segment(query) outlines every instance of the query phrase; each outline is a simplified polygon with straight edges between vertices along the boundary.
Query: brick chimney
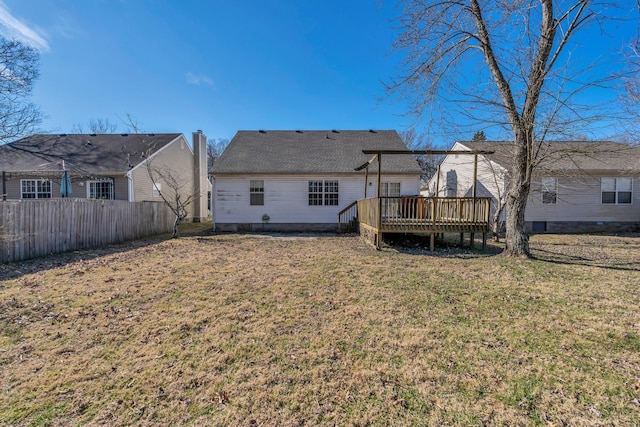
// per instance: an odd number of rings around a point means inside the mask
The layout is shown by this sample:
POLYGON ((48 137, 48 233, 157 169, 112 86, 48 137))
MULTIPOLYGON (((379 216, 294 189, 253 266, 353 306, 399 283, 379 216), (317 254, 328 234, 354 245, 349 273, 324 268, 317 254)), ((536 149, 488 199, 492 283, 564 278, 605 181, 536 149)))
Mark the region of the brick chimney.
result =
POLYGON ((194 169, 194 211, 193 222, 200 222, 204 220, 208 217, 207 195, 209 188, 207 175, 208 171, 207 166, 207 137, 202 132, 202 130, 197 130, 193 135, 194 169))

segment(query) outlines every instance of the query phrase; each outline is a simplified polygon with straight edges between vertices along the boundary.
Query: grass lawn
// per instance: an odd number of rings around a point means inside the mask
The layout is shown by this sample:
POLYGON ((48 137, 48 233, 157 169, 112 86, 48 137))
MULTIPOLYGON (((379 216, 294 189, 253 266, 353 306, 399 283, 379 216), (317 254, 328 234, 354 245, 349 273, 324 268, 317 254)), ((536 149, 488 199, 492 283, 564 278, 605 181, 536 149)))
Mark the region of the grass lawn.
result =
POLYGON ((378 252, 352 236, 320 236, 194 235, 176 239, 157 239, 0 266, 0 425, 236 425, 245 426, 352 425, 541 425, 545 426, 640 425, 640 236, 533 236, 531 242, 536 259, 528 261, 498 257, 499 246, 490 246, 489 251, 440 249, 434 255, 417 247, 389 246, 378 252))

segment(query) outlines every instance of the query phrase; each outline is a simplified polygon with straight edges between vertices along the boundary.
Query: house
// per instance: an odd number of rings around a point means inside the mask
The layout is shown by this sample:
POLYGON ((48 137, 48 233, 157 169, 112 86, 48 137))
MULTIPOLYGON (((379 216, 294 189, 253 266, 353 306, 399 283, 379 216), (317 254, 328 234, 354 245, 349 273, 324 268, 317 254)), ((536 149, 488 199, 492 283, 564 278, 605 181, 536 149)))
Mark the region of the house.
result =
POLYGON ((165 134, 37 134, 0 146, 0 170, 2 174, 2 200, 44 199, 67 196, 77 198, 127 200, 131 202, 144 201, 163 201, 162 195, 169 199, 175 199, 175 193, 183 198, 193 197, 188 218, 198 222, 207 217, 207 194, 211 188, 206 173, 206 136, 199 131, 193 134, 193 146, 189 144, 184 135, 179 133, 165 134), (63 179, 63 175, 70 177, 69 181, 63 179))
MULTIPOLYGON (((376 196, 378 163, 374 161, 368 169, 354 170, 371 159, 361 150, 407 150, 406 146, 396 132, 391 130, 344 130, 288 131, 238 131, 213 167, 213 213, 214 231, 248 231, 271 230, 294 231, 336 231, 339 212, 365 197, 376 196)), ((386 157, 381 163, 381 194, 393 196, 419 194, 420 167, 411 154, 386 157)))
MULTIPOLYGON (((640 230, 640 149, 625 144, 610 142, 545 142, 540 145, 533 160, 535 166, 525 213, 526 226, 529 232, 554 232, 563 233, 586 232, 616 232, 640 230)), ((478 156, 476 193, 478 197, 487 196, 492 197, 492 212, 499 212, 506 200, 505 196, 509 177, 509 169, 512 162, 513 144, 509 142, 472 141, 455 143, 450 151, 493 151, 493 154, 482 154, 478 156)), ((470 196, 473 188, 474 165, 472 157, 448 153, 440 165, 439 171, 428 183, 426 194, 448 197, 470 196)), ((496 219, 504 219, 504 210, 496 219)))

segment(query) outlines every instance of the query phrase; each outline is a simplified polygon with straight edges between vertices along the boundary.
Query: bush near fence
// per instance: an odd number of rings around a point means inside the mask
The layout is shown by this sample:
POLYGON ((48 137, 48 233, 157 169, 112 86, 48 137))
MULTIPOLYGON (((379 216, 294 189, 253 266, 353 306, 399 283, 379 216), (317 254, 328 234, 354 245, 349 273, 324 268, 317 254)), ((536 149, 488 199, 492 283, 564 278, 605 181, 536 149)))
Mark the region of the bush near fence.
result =
POLYGON ((166 204, 159 202, 132 202, 114 200, 58 199, 6 201, 0 203, 0 262, 13 262, 73 250, 84 249, 171 232, 175 216, 166 204))

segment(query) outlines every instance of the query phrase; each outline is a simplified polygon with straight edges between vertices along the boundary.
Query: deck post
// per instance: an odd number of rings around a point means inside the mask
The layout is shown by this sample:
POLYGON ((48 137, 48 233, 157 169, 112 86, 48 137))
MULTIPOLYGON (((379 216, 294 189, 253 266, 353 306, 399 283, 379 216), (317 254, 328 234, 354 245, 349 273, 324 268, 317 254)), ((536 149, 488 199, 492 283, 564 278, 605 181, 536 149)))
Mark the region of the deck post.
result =
MULTIPOLYGON (((476 210, 477 185, 477 174, 478 154, 474 154, 474 170, 472 195, 473 199, 472 208, 472 220, 475 224, 476 218, 475 219, 476 210)), ((471 232, 470 237, 470 248, 474 249, 475 233, 471 232)))
POLYGON ((433 252, 434 252, 435 248, 435 234, 436 233, 432 232, 430 234, 430 251, 433 252))
POLYGON ((436 208, 437 198, 433 198, 435 199, 432 199, 431 209, 431 213, 432 223, 433 228, 435 228, 436 218, 436 208))
POLYGON ((364 199, 368 198, 367 197, 368 176, 368 164, 365 169, 365 173, 364 188, 364 199))
POLYGON ((377 187, 378 207, 377 230, 376 247, 379 251, 382 246, 382 234, 381 230, 382 226, 382 200, 380 192, 381 190, 381 154, 379 153, 377 154, 378 168, 377 187))

